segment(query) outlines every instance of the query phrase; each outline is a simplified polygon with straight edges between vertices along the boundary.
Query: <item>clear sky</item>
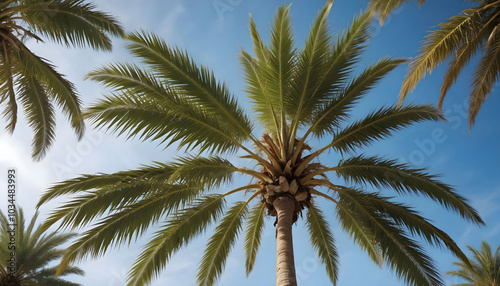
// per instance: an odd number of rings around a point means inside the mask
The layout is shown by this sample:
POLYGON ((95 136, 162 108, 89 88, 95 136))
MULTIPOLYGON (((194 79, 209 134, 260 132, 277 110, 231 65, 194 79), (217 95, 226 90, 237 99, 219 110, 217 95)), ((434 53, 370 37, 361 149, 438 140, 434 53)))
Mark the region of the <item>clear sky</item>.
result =
MULTIPOLYGON (((466 111, 471 69, 468 68, 449 92, 444 106, 449 122, 418 124, 366 149, 366 153, 385 155, 411 163, 416 167, 429 167, 430 172, 441 174, 444 182, 454 185, 459 193, 468 198, 487 223, 487 227, 478 227, 468 223, 429 200, 407 196, 399 200, 412 204, 451 236, 465 250, 466 244, 477 248, 484 239, 496 247, 500 242, 500 147, 500 114, 497 110, 500 105, 500 90, 498 85, 479 113, 476 126, 469 132, 466 111)), ((124 25, 127 31, 144 29, 155 32, 168 42, 185 48, 198 63, 210 66, 220 80, 224 80, 245 107, 249 107, 243 91, 244 85, 237 55, 241 46, 250 52, 251 46, 248 30, 248 14, 252 14, 262 35, 267 38, 270 23, 277 7, 284 1, 216 0, 166 0, 98 0, 98 7, 115 15, 124 25)), ((58 114, 56 144, 42 162, 32 163, 30 156, 31 132, 22 120, 13 137, 0 130, 0 186, 6 186, 7 169, 14 168, 18 171, 18 200, 28 216, 32 215, 39 195, 52 183, 86 173, 111 172, 135 168, 153 161, 166 161, 175 156, 176 148, 164 148, 153 143, 130 140, 96 131, 89 124, 84 140, 77 141, 64 117, 58 114)), ((364 66, 384 56, 411 57, 416 55, 423 37, 440 22, 468 7, 469 3, 456 0, 428 0, 419 10, 414 3, 400 9, 388 19, 383 27, 374 22, 372 39, 360 65, 364 66)), ((106 53, 75 49, 69 49, 52 44, 28 43, 35 52, 50 60, 76 85, 86 106, 102 96, 104 89, 95 83, 83 80, 86 73, 108 62, 130 60, 121 40, 116 40, 113 53, 106 53)), ((390 269, 377 267, 336 224, 332 205, 322 203, 323 210, 330 220, 340 254, 340 276, 338 286, 366 285, 401 285, 390 269)), ((252 275, 245 277, 243 245, 240 238, 231 252, 219 285, 273 285, 275 277, 275 244, 273 219, 268 219, 261 248, 252 275)), ((148 236, 143 239, 108 253, 100 259, 83 261, 80 265, 88 274, 84 277, 75 277, 73 281, 86 285, 123 285, 127 272, 148 236)), ((166 268, 152 285, 194 285, 196 269, 206 242, 206 234, 176 254, 166 268)), ((300 285, 330 285, 324 267, 320 264, 311 248, 303 223, 298 222, 294 229, 294 242, 297 273, 300 285)), ((356 118, 384 105, 394 104, 407 66, 403 65, 388 76, 368 95, 355 111, 356 118)), ((325 1, 297 0, 292 2, 291 12, 296 33, 296 41, 301 48, 312 21, 325 1)), ((334 33, 341 33, 354 16, 366 7, 367 0, 335 0, 329 20, 334 33)), ((405 102, 432 103, 436 105, 445 64, 419 84, 405 102)), ((449 253, 439 249, 427 247, 442 273, 453 269, 450 263, 456 259, 449 253)), ((41 207, 41 218, 45 217, 60 201, 41 207)), ((322 157, 322 162, 335 164, 337 156, 332 154, 322 157)), ((445 275, 447 285, 461 282, 445 275)), ((7 198, 0 199, 0 209, 5 210, 7 198)))

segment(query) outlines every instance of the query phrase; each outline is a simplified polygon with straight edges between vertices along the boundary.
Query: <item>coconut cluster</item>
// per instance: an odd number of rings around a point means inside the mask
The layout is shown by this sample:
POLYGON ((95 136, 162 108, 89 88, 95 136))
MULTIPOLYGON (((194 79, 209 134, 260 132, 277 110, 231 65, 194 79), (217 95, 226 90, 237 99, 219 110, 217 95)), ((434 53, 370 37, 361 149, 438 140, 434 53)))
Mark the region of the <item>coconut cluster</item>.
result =
POLYGON ((274 216, 278 215, 273 205, 275 199, 281 196, 287 196, 294 199, 295 203, 294 221, 296 221, 299 213, 304 209, 310 199, 310 194, 307 187, 302 187, 297 179, 290 180, 283 176, 279 176, 275 182, 264 185, 264 191, 262 196, 262 200, 266 203, 266 206, 268 211, 268 215, 274 216))

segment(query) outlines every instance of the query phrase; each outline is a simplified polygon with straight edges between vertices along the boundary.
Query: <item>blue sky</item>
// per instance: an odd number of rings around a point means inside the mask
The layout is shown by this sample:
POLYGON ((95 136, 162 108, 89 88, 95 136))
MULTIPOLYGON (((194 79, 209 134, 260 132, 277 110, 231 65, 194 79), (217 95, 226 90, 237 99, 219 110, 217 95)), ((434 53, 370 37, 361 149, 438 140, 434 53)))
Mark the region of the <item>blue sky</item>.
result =
MULTIPOLYGON (((443 108, 450 122, 418 124, 364 150, 369 154, 385 155, 411 163, 416 167, 429 167, 430 172, 441 174, 444 182, 454 185, 459 193, 468 198, 487 223, 487 227, 478 227, 462 220, 455 214, 447 212, 439 205, 421 198, 407 197, 400 200, 412 204, 441 228, 451 235, 463 249, 467 244, 477 248, 484 239, 496 247, 500 242, 500 183, 499 178, 500 148, 500 115, 494 108, 500 106, 499 84, 479 113, 476 126, 469 132, 466 113, 471 69, 468 68, 449 92, 443 108)), ((245 107, 249 108, 244 92, 244 84, 237 56, 240 48, 250 51, 251 45, 248 30, 248 14, 251 13, 263 37, 267 38, 272 15, 283 1, 215 0, 165 1, 99 0, 98 7, 115 15, 129 31, 144 29, 155 32, 168 42, 186 49, 197 62, 212 68, 219 79, 224 80, 245 107)), ((44 161, 35 164, 30 157, 30 144, 32 134, 24 122, 20 123, 14 135, 10 136, 4 131, 0 131, 0 175, 0 186, 5 186, 7 169, 14 168, 18 171, 18 201, 28 215, 33 214, 38 197, 50 184, 85 173, 112 172, 135 168, 153 161, 166 161, 176 155, 176 149, 159 147, 154 143, 131 141, 95 130, 89 125, 83 141, 77 141, 64 117, 58 114, 56 143, 44 161)), ((388 19, 383 27, 374 22, 372 40, 360 64, 361 68, 383 56, 410 58, 416 55, 423 37, 441 21, 467 8, 469 4, 454 0, 428 0, 419 10, 414 3, 400 9, 388 19)), ((87 50, 69 49, 52 44, 28 43, 34 51, 53 62, 77 87, 86 106, 102 96, 104 89, 95 83, 83 80, 86 73, 108 62, 130 60, 121 40, 115 40, 115 47, 112 53, 95 52, 87 50)), ((322 202, 323 211, 328 215, 340 254, 340 276, 338 285, 401 285, 389 268, 376 266, 369 259, 336 224, 332 206, 322 202)), ((219 285, 273 285, 275 274, 275 244, 273 220, 268 218, 262 245, 253 273, 245 278, 243 247, 241 240, 236 243, 229 257, 219 285)), ((103 258, 83 261, 80 265, 88 274, 84 277, 75 277, 73 281, 86 285, 123 285, 127 271, 147 239, 148 235, 136 243, 110 251, 103 258)), ((194 285, 196 269, 207 238, 207 233, 176 254, 166 268, 152 285, 194 285)), ((326 273, 310 246, 304 223, 298 222, 294 230, 294 238, 297 273, 300 285, 329 285, 326 273)), ((407 66, 402 65, 383 80, 356 109, 354 116, 358 118, 370 111, 385 105, 394 104, 407 66)), ((302 46, 313 19, 325 1, 298 0, 292 2, 291 10, 298 48, 302 46)), ((368 1, 335 0, 329 19, 333 33, 340 33, 358 12, 366 7, 368 1)), ((418 85, 405 102, 432 103, 436 105, 445 65, 442 65, 418 85)), ((428 247, 429 252, 443 274, 452 269, 453 256, 446 251, 428 247)), ((62 201, 56 201, 40 208, 42 218, 62 201)), ((323 163, 335 164, 338 156, 330 154, 321 159, 323 163)), ((447 285, 461 282, 453 278, 444 276, 447 285)), ((5 210, 6 200, 0 200, 0 209, 5 210)), ((247 183, 248 179, 243 177, 234 179, 247 183)))

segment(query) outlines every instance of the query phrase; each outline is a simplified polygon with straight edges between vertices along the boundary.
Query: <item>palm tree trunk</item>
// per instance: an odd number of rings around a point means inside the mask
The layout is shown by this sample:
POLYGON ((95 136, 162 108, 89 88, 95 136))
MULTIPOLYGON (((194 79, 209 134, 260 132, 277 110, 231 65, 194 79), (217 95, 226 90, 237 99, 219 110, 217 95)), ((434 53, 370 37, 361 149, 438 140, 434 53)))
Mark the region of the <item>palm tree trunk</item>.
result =
POLYGON ((275 199, 273 205, 277 212, 277 254, 276 277, 276 286, 297 286, 294 262, 293 248, 292 231, 293 215, 295 207, 295 203, 293 199, 283 196, 275 199))

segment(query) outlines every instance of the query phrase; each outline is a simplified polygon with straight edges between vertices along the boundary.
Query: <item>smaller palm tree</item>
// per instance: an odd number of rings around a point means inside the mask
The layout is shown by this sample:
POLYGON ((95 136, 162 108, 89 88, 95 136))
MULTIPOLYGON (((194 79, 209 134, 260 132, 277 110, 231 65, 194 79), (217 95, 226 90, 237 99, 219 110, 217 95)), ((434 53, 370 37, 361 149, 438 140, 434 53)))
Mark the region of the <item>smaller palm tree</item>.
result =
POLYGON ((500 246, 497 247, 495 253, 493 253, 491 247, 487 242, 483 241, 480 250, 476 250, 470 246, 467 246, 474 256, 474 261, 470 258, 470 266, 463 262, 452 262, 455 265, 461 268, 456 271, 450 271, 445 274, 459 277, 467 281, 467 283, 451 285, 454 286, 500 286, 500 246))
POLYGON ((35 228, 35 224, 38 217, 38 212, 33 216, 29 224, 26 226, 24 214, 21 208, 20 210, 15 212, 15 244, 11 244, 11 229, 12 225, 11 216, 7 217, 0 211, 0 225, 1 229, 0 240, 1 247, 0 248, 0 286, 40 285, 41 286, 76 286, 81 285, 60 278, 71 274, 84 275, 84 271, 77 267, 70 266, 55 279, 56 267, 50 267, 49 264, 58 260, 64 254, 65 250, 56 248, 75 236, 77 234, 71 233, 47 232, 39 226, 35 228), (6 264, 11 256, 11 252, 15 253, 17 267, 15 272, 11 273, 6 264))

